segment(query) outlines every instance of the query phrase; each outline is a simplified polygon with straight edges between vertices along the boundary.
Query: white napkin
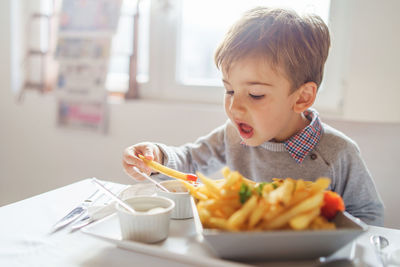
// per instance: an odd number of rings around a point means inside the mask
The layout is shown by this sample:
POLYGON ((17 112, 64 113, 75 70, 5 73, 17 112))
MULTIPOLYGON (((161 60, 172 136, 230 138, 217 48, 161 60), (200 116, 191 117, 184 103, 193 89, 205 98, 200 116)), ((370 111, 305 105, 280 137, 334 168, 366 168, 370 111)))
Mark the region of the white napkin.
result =
POLYGON ((92 220, 98 220, 110 215, 116 211, 115 206, 116 202, 114 201, 110 203, 109 203, 106 205, 98 206, 94 205, 89 207, 87 211, 89 216, 92 220))

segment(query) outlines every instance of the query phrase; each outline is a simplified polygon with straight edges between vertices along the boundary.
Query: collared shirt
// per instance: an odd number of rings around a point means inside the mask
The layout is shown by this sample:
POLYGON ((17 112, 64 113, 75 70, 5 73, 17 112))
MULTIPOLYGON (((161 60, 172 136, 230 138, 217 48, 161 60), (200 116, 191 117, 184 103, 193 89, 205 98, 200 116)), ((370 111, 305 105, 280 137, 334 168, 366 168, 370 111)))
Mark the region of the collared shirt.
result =
POLYGON ((310 109, 304 112, 305 117, 311 121, 310 124, 301 131, 294 135, 284 142, 284 146, 291 156, 297 163, 301 163, 304 159, 314 148, 318 143, 321 137, 322 133, 322 129, 321 122, 319 118, 318 114, 314 109, 310 109))

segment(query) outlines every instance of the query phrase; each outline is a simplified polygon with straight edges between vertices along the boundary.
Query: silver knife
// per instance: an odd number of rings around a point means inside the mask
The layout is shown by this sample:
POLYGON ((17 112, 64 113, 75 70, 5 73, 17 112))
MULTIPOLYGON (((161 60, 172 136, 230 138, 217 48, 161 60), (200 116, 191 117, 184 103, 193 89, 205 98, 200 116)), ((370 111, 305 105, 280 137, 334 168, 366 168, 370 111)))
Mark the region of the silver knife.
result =
POLYGON ((57 231, 61 229, 77 219, 83 214, 85 213, 89 205, 93 202, 94 202, 95 197, 99 192, 99 190, 97 190, 93 193, 79 205, 76 207, 65 216, 58 221, 52 228, 52 233, 57 231))
POLYGON ((74 222, 71 226, 71 232, 72 232, 88 225, 94 222, 114 213, 115 211, 114 205, 110 204, 101 208, 93 214, 91 215, 87 214, 80 219, 74 222))
MULTIPOLYGON (((94 222, 114 213, 116 211, 115 210, 114 206, 109 203, 104 203, 104 207, 99 207, 98 210, 91 214, 88 212, 85 213, 85 216, 81 216, 78 220, 74 221, 71 226, 71 232, 73 232, 94 222)), ((115 193, 118 195, 127 188, 130 186, 128 185, 123 187, 118 191, 115 193)))
POLYGON ((88 214, 81 219, 77 221, 74 222, 71 227, 71 232, 72 232, 81 228, 93 222, 94 221, 88 214))

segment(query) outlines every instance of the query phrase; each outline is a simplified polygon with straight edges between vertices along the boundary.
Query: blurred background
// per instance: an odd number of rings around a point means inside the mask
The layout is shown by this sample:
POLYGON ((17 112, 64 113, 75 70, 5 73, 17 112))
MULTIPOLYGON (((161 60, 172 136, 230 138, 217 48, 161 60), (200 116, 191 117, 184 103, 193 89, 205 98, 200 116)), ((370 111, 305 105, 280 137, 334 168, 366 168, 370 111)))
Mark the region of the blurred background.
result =
POLYGON ((132 0, 71 0, 2 0, 0 4, 0 71, 2 75, 0 93, 0 206, 5 205, 90 177, 122 183, 135 183, 121 170, 122 153, 125 147, 143 141, 154 141, 174 145, 181 145, 209 132, 226 120, 222 105, 223 90, 219 74, 213 63, 213 52, 229 26, 246 10, 258 5, 291 7, 300 13, 311 12, 319 14, 331 29, 332 44, 323 82, 315 105, 324 121, 344 132, 357 142, 386 206, 385 226, 400 229, 400 216, 397 211, 399 180, 398 170, 400 145, 400 108, 397 102, 400 97, 399 73, 400 51, 399 18, 400 0, 360 0, 280 1, 262 0, 256 1, 202 0, 143 0, 139 2, 132 0), (85 19, 97 19, 91 24, 85 24, 85 19))

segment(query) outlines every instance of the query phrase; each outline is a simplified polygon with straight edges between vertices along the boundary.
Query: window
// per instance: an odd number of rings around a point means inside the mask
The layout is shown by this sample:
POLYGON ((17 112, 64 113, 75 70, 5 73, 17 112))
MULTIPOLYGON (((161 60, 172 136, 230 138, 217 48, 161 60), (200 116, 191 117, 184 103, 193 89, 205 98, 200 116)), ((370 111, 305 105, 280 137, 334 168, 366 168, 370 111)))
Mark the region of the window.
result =
MULTIPOLYGON (((198 1, 194 0, 161 0, 155 1, 145 0, 140 3, 140 12, 141 16, 140 25, 138 79, 140 83, 140 94, 142 98, 168 99, 215 103, 220 103, 223 95, 222 84, 220 80, 220 74, 213 62, 213 55, 216 48, 231 24, 245 11, 256 6, 264 5, 271 6, 289 7, 300 13, 311 12, 320 15, 327 24, 329 24, 331 0, 257 0, 239 1, 221 0, 217 1, 209 0, 198 1)), ((338 91, 326 93, 325 102, 333 103, 334 108, 338 105, 341 97, 336 97, 338 91)), ((128 28, 121 25, 117 35, 119 35, 126 39, 131 38, 126 33, 128 28)), ((121 60, 119 66, 115 57, 110 72, 127 65, 121 60)), ((319 98, 324 100, 324 84, 320 87, 319 98)), ((125 76, 125 85, 129 68, 124 68, 125 74, 121 73, 120 77, 125 76)))
MULTIPOLYGON (((141 0, 139 6, 140 13, 139 20, 138 56, 137 79, 140 85, 140 94, 141 98, 164 99, 171 99, 185 101, 215 103, 220 103, 223 95, 222 85, 219 72, 214 65, 213 58, 214 51, 229 27, 243 12, 253 7, 262 5, 271 6, 289 7, 300 13, 307 12, 312 12, 320 15, 332 30, 341 27, 338 32, 345 32, 345 25, 340 25, 340 3, 328 0, 252 0, 242 1, 220 0, 141 0)), ((137 6, 137 2, 132 0, 122 0, 121 14, 116 35, 113 39, 112 52, 106 82, 107 89, 111 92, 127 92, 128 88, 134 29, 134 16, 137 6)), ((337 55, 345 49, 343 41, 332 48, 325 69, 325 77, 318 96, 317 105, 333 110, 337 110, 341 102, 341 91, 343 87, 340 76, 341 59, 337 55)), ((44 3, 50 4, 54 0, 35 0, 31 2, 42 3, 42 11, 46 9, 44 3)), ((345 40, 345 33, 335 35, 336 41, 345 40)), ((48 38, 42 25, 42 46, 47 42, 43 39, 48 38)))
MULTIPOLYGON (((106 87, 113 92, 126 92, 128 88, 130 56, 132 56, 134 27, 134 16, 137 8, 136 1, 128 0, 122 0, 121 13, 117 31, 112 42, 111 56, 108 74, 107 76, 106 87)), ((148 82, 149 50, 149 27, 150 5, 150 0, 142 0, 140 3, 139 29, 140 36, 138 45, 140 53, 138 56, 140 64, 138 66, 137 78, 139 82, 144 83, 148 82)))
POLYGON ((207 84, 220 85, 220 77, 214 65, 213 56, 214 51, 228 29, 241 15, 244 11, 254 7, 263 5, 285 7, 291 8, 299 12, 307 11, 319 14, 327 23, 329 8, 329 1, 320 1, 308 0, 304 1, 260 0, 236 1, 221 1, 205 0, 201 1, 189 0, 182 1, 181 22, 178 29, 180 37, 178 41, 178 45, 180 52, 177 59, 178 64, 177 77, 179 82, 189 85, 194 84, 207 84), (203 19, 206 13, 207 19, 203 19))
POLYGON ((12 32, 11 36, 13 45, 11 51, 12 85, 13 91, 18 92, 22 89, 33 89, 41 92, 50 91, 55 78, 55 63, 52 56, 52 52, 55 41, 54 35, 55 23, 53 12, 55 0, 34 0, 28 1, 16 0, 11 2, 11 22, 12 32))

